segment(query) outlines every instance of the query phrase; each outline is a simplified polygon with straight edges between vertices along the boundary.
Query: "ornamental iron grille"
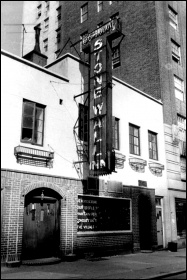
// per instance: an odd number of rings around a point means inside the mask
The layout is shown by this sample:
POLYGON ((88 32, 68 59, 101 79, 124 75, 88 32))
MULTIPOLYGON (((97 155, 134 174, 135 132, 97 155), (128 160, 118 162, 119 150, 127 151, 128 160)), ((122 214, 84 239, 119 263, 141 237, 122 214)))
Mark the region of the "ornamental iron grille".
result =
POLYGON ((26 147, 20 146, 18 146, 14 148, 14 154, 17 160, 17 163, 22 164, 31 165, 41 167, 45 167, 52 168, 53 166, 54 152, 51 152, 37 149, 26 147))

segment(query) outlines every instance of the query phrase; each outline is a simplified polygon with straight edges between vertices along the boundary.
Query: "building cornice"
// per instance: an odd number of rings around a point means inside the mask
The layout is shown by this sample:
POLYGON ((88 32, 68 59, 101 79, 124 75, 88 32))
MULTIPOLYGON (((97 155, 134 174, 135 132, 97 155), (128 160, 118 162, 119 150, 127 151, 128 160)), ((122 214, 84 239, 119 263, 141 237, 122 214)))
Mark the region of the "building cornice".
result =
POLYGON ((1 54, 10 58, 19 62, 27 65, 38 70, 43 72, 47 74, 55 77, 64 81, 69 82, 69 78, 68 80, 67 78, 57 74, 49 70, 48 70, 45 68, 31 62, 22 58, 20 58, 20 57, 3 50, 1 50, 1 54))

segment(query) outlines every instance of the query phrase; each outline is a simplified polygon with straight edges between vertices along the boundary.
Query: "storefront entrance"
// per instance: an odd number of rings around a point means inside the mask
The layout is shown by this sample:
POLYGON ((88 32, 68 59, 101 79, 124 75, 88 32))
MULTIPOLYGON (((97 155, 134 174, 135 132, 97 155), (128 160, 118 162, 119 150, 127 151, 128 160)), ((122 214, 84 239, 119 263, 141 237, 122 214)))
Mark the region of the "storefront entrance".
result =
POLYGON ((33 191, 28 194, 25 199, 24 214, 24 219, 23 242, 23 254, 22 259, 34 259, 43 258, 54 257, 58 256, 60 243, 60 206, 61 198, 59 194, 52 190, 43 188, 40 188, 33 191))

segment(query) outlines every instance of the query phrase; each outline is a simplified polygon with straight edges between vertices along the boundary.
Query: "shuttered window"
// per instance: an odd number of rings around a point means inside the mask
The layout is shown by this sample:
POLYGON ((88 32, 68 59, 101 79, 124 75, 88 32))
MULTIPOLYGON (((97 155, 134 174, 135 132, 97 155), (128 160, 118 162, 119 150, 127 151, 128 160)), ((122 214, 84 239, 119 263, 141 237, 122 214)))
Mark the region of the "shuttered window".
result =
POLYGON ((21 140, 23 142, 29 143, 33 144, 38 145, 43 145, 43 137, 44 117, 44 106, 31 102, 27 101, 23 101, 23 106, 22 125, 21 140))

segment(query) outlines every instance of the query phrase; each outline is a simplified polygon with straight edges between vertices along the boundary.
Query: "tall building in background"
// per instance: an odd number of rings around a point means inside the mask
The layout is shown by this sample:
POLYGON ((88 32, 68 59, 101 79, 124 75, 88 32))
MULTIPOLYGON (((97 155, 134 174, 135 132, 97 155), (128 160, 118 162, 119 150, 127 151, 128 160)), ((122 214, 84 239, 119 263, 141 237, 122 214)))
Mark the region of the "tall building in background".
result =
MULTIPOLYGON (((185 1, 74 1, 39 1, 31 2, 25 1, 23 19, 34 21, 41 27, 41 40, 42 52, 48 56, 48 63, 52 63, 63 55, 68 52, 84 61, 88 61, 88 57, 83 51, 83 43, 82 39, 86 38, 91 41, 91 36, 96 29, 102 31, 106 23, 115 18, 119 18, 122 24, 122 32, 123 40, 113 46, 113 70, 112 75, 154 98, 163 102, 163 119, 164 127, 167 179, 168 201, 167 210, 171 220, 166 231, 171 240, 177 240, 179 246, 184 246, 186 234, 185 224, 186 194, 186 113, 185 109, 186 105, 186 46, 186 5, 185 1)), ((28 33, 25 37, 25 52, 29 52, 33 47, 34 41, 28 33)), ((161 203, 162 197, 157 198, 158 208, 161 203)))

